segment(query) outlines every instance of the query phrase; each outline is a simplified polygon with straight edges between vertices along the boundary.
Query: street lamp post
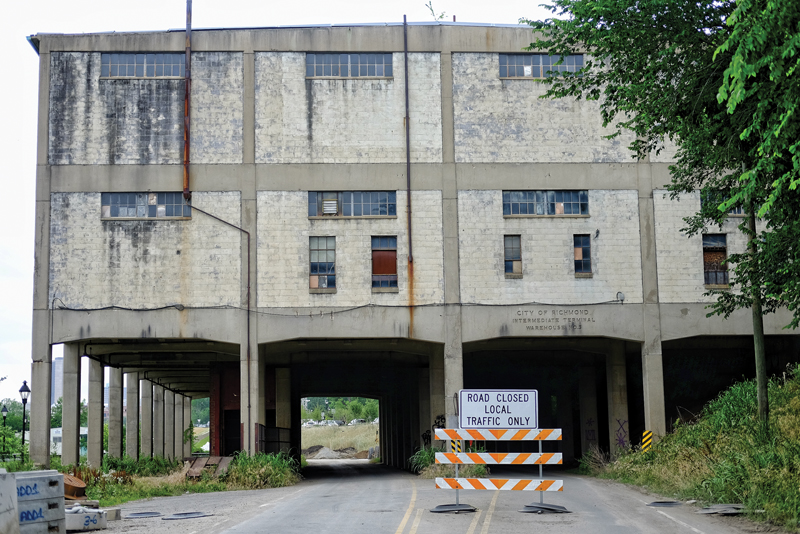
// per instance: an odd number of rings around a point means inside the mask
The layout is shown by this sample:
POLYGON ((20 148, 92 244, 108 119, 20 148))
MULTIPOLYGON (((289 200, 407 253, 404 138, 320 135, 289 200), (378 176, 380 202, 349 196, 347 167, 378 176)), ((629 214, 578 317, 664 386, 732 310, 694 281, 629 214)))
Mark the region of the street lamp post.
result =
POLYGON ((22 440, 21 459, 24 464, 24 455, 25 433, 25 422, 26 424, 25 413, 26 406, 31 390, 27 385, 27 381, 23 381, 23 385, 19 390, 23 406, 22 429, 22 440))
POLYGON ((2 455, 3 461, 5 461, 6 455, 6 419, 8 412, 7 407, 4 405, 0 411, 2 413, 3 421, 3 426, 4 430, 3 435, 3 451, 2 455))

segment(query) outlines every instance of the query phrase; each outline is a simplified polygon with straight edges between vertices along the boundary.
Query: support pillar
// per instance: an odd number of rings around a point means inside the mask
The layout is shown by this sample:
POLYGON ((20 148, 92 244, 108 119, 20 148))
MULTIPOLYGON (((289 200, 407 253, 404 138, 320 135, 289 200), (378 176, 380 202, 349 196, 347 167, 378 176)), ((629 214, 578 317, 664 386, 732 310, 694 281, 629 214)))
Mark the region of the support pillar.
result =
POLYGON ((104 387, 104 369, 102 363, 92 359, 89 359, 88 424, 87 456, 88 464, 93 468, 100 468, 102 464, 103 452, 104 387))
POLYGON ((62 465, 77 465, 80 460, 80 419, 81 365, 80 343, 66 343, 64 347, 63 370, 62 421, 62 444, 61 461, 62 465))
POLYGON ((153 401, 153 383, 147 380, 140 380, 141 398, 141 458, 149 458, 153 456, 153 412, 154 408, 153 401))
POLYGON ((140 452, 139 437, 140 433, 139 429, 140 419, 139 380, 139 373, 127 373, 126 418, 126 455, 138 461, 140 452))
MULTIPOLYGON (((189 397, 183 397, 183 424, 185 432, 191 428, 190 424, 192 423, 191 416, 191 405, 192 399, 189 397)), ((190 440, 184 443, 183 450, 183 457, 190 457, 192 454, 192 438, 190 440)))
POLYGON ((174 408, 175 400, 175 392, 168 390, 164 390, 164 428, 163 432, 164 440, 164 457, 170 460, 174 458, 175 418, 175 412, 174 408))
MULTIPOLYGON (((444 354, 443 347, 436 349, 429 359, 429 387, 430 409, 430 429, 434 425, 440 416, 444 417, 445 413, 444 370, 444 354)), ((436 445, 435 441, 431 441, 433 445, 436 445)))
POLYGON ((574 451, 575 447, 575 436, 573 423, 572 394, 571 386, 568 380, 562 381, 558 390, 557 400, 558 425, 562 430, 562 440, 558 443, 562 454, 563 465, 568 466, 574 465, 575 457, 574 451))
POLYGON ((579 384, 579 390, 581 446, 581 453, 584 454, 593 448, 599 446, 598 437, 597 402, 595 375, 594 367, 582 367, 580 371, 579 384))
POLYGON ((51 382, 52 364, 52 347, 44 341, 38 344, 42 347, 39 353, 34 351, 31 373, 30 394, 27 413, 30 423, 24 426, 28 431, 25 441, 29 446, 30 458, 35 464, 49 467, 50 457, 51 382))
POLYGON ((123 423, 123 402, 122 398, 123 378, 121 369, 110 367, 108 370, 109 378, 108 415, 108 454, 110 457, 121 458, 123 451, 122 445, 123 423))
MULTIPOLYGON (((431 426, 431 422, 430 417, 431 413, 430 392, 430 373, 429 369, 420 369, 418 373, 418 385, 419 407, 418 421, 419 423, 417 430, 417 437, 420 441, 421 445, 424 445, 423 436, 425 432, 430 430, 431 426)), ((430 439, 433 440, 433 435, 430 439)))
POLYGON ((461 306, 446 305, 445 318, 446 340, 444 348, 444 390, 445 396, 444 403, 447 428, 458 428, 459 424, 456 409, 456 400, 458 393, 463 387, 463 361, 461 331, 461 306))
POLYGON ((164 406, 164 388, 159 385, 153 384, 153 457, 164 457, 165 451, 164 443, 165 432, 164 421, 165 417, 164 406))
POLYGON ((609 449, 612 456, 629 447, 630 443, 628 416, 626 369, 624 342, 620 341, 612 341, 609 353, 606 358, 609 429, 609 449))
POLYGON ((183 454, 184 423, 183 420, 183 395, 175 394, 174 413, 174 453, 173 457, 177 459, 183 459, 183 454))

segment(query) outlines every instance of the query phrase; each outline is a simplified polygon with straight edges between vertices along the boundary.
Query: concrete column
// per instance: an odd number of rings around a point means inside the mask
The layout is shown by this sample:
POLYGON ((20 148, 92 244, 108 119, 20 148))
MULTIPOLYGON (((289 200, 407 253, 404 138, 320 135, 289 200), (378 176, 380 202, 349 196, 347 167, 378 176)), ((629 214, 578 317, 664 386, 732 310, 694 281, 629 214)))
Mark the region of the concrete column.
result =
POLYGON ((62 465, 77 465, 80 460, 80 419, 81 365, 81 352, 79 343, 66 343, 64 347, 63 372, 62 423, 62 450, 61 459, 62 465))
MULTIPOLYGON (((189 397, 183 397, 183 422, 184 430, 188 430, 190 426, 192 414, 191 413, 191 403, 192 399, 189 397)), ((190 457, 192 454, 192 445, 191 440, 184 443, 183 450, 183 457, 190 457)))
POLYGON ((463 389, 463 362, 461 332, 461 307, 456 305, 445 305, 445 318, 446 340, 444 348, 444 372, 445 414, 448 428, 458 428, 458 418, 454 399, 457 397, 459 390, 463 389))
POLYGON ((122 396, 123 386, 123 374, 121 369, 110 367, 108 369, 109 380, 108 439, 108 454, 110 457, 121 458, 123 454, 122 442, 123 426, 123 400, 122 396))
POLYGON ((31 392, 31 401, 26 412, 30 417, 29 433, 26 440, 29 445, 30 457, 34 463, 44 466, 49 466, 50 454, 50 438, 51 364, 52 360, 51 341, 51 303, 49 294, 50 236, 50 168, 48 164, 50 63, 50 52, 43 46, 39 53, 39 75, 38 108, 35 227, 35 240, 33 273, 34 283, 31 354, 32 363, 30 384, 31 392))
POLYGON ((583 455, 592 448, 599 446, 598 437, 597 402, 595 375, 594 367, 581 367, 579 381, 580 424, 581 440, 581 451, 583 455))
POLYGON ((291 368, 276 368, 276 426, 280 428, 291 428, 291 368))
POLYGON ((89 364, 88 419, 88 426, 87 459, 90 466, 94 468, 98 468, 102 465, 103 451, 104 387, 104 369, 101 363, 92 359, 88 359, 89 364))
MULTIPOLYGON (((430 373, 429 369, 420 369, 418 372, 418 387, 419 407, 417 437, 420 441, 420 445, 423 446, 422 435, 431 428, 430 383, 430 373)), ((431 435, 431 440, 434 438, 431 435)))
POLYGON ((141 458, 149 458, 153 456, 153 383, 147 380, 140 380, 141 398, 141 458))
POLYGON ((127 408, 126 427, 126 452, 127 456, 138 460, 140 451, 140 447, 139 443, 140 435, 139 427, 140 421, 139 379, 139 373, 127 373, 127 391, 126 404, 127 408))
POLYGON ((179 459, 183 459, 183 451, 184 425, 183 416, 184 412, 183 407, 183 395, 177 394, 175 395, 174 410, 174 458, 179 459))
MULTIPOLYGON (((444 365, 444 352, 443 347, 439 346, 429 358, 429 386, 430 408, 430 426, 434 425, 438 417, 445 415, 444 365)), ((435 441, 431 442, 436 445, 435 441)))
POLYGON ((637 165, 639 188, 639 210, 640 244, 642 267, 642 282, 644 299, 643 308, 644 326, 642 352, 642 362, 645 426, 657 436, 663 436, 666 432, 666 425, 661 338, 660 311, 656 253, 652 171, 649 161, 645 160, 637 165))
POLYGON ((164 390, 164 428, 163 432, 164 438, 164 456, 169 459, 174 459, 174 442, 175 434, 174 430, 175 424, 175 412, 174 408, 175 400, 175 396, 174 392, 168 390, 164 390))
POLYGON ((624 342, 620 341, 613 341, 606 359, 609 429, 609 450, 613 456, 621 450, 629 447, 630 443, 628 416, 626 369, 624 342))
POLYGON ((165 449, 165 444, 164 440, 165 436, 164 418, 164 388, 153 383, 153 456, 164 457, 165 449))

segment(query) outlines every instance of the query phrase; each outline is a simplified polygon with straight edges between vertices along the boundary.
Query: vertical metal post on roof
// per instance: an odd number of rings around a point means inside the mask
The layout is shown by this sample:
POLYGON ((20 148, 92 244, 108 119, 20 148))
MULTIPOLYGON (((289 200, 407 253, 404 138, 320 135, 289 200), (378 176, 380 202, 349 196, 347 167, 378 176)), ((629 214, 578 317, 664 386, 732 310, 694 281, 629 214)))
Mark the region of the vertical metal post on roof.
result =
POLYGON ((190 159, 190 106, 191 84, 191 28, 192 0, 187 0, 186 15, 185 50, 185 94, 184 117, 184 150, 183 173, 183 194, 184 200, 188 202, 191 198, 189 173, 190 159))

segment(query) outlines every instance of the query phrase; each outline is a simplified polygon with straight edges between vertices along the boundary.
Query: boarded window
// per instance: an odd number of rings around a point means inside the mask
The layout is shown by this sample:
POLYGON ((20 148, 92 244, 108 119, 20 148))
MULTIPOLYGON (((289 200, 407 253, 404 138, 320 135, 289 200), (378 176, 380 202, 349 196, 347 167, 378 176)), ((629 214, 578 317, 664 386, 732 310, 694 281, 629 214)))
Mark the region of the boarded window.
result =
POLYGON ((522 275, 521 248, 521 236, 517 235, 508 235, 504 237, 504 270, 507 275, 522 275))
POLYGON ((576 274, 584 273, 592 273, 591 258, 591 241, 589 235, 574 235, 574 265, 576 274))
POLYGON ((704 282, 707 285, 728 285, 729 281, 727 266, 725 262, 727 258, 726 234, 703 234, 703 241, 704 282))
POLYGON ((326 236, 324 237, 310 237, 310 278, 309 287, 313 289, 336 288, 335 255, 335 237, 326 236))
POLYGON ((396 236, 374 236, 372 239, 372 288, 397 288, 397 240, 396 236))

